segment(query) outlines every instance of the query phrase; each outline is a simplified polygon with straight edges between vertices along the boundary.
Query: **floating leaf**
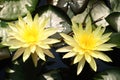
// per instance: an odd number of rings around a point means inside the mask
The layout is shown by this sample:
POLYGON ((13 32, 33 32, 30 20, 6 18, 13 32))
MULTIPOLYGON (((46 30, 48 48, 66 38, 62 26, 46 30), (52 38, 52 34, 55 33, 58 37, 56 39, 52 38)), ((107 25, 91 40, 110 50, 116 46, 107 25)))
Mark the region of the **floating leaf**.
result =
POLYGON ((120 33, 115 33, 113 34, 112 34, 110 39, 109 42, 117 45, 117 48, 120 48, 120 36, 119 38, 120 34, 120 33))
POLYGON ((75 14, 82 13, 84 10, 85 12, 85 10, 87 7, 89 0, 71 0, 73 1, 69 2, 69 4, 72 10, 75 14))
POLYGON ((35 8, 37 4, 38 0, 0 0, 0 19, 7 20, 13 20, 17 19, 18 16, 25 16, 28 11, 33 12, 31 11, 35 10, 35 8))
POLYGON ((115 68, 113 69, 107 70, 98 74, 94 77, 94 80, 120 80, 120 69, 119 68, 115 68))
POLYGON ((112 13, 106 17, 106 20, 112 28, 118 32, 120 32, 120 12, 116 12, 112 13))
POLYGON ((104 1, 99 0, 95 1, 97 0, 90 0, 88 6, 84 12, 73 17, 73 20, 79 23, 84 21, 84 17, 85 18, 87 14, 90 15, 90 16, 93 21, 94 23, 95 21, 95 24, 99 26, 100 24, 100 26, 104 26, 104 27, 108 25, 108 24, 105 19, 105 17, 109 15, 110 13, 110 11, 108 7, 106 7, 104 3, 102 2, 104 1))
POLYGON ((110 0, 112 11, 113 12, 120 12, 120 0, 110 0))

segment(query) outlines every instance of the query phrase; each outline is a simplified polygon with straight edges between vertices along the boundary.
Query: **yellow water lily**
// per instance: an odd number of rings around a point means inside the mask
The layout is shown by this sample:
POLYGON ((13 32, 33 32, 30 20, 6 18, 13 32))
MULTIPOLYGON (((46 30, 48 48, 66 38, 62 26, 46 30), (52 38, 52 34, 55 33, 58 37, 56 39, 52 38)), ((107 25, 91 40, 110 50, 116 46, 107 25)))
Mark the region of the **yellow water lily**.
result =
POLYGON ((97 28, 93 30, 92 27, 91 22, 89 22, 87 23, 85 28, 83 28, 82 24, 76 24, 74 21, 72 24, 72 28, 74 35, 73 33, 73 37, 70 36, 63 33, 60 33, 60 34, 64 39, 64 41, 69 45, 67 46, 66 46, 57 50, 57 52, 69 52, 62 57, 65 58, 75 57, 73 63, 74 64, 78 63, 77 74, 77 75, 80 74, 85 64, 85 61, 87 61, 92 69, 95 71, 97 70, 96 62, 95 62, 94 58, 103 60, 104 61, 108 62, 112 62, 112 61, 107 55, 100 51, 108 51, 113 49, 111 48, 116 46, 114 44, 106 43, 110 38, 111 33, 109 33, 103 34, 105 30, 105 28, 99 27, 97 27, 97 28))
POLYGON ((38 13, 34 18, 33 20, 30 13, 29 12, 24 20, 22 17, 20 17, 18 18, 18 22, 14 23, 9 23, 9 28, 10 28, 8 32, 7 31, 8 36, 7 36, 6 40, 3 41, 2 44, 8 46, 10 46, 11 49, 18 49, 15 53, 13 57, 13 60, 17 59, 19 57, 23 54, 23 61, 25 62, 29 57, 31 55, 35 66, 37 66, 37 62, 40 58, 41 59, 45 61, 46 59, 45 60, 45 55, 49 55, 47 56, 54 58, 54 56, 50 51, 49 49, 51 48, 50 45, 55 43, 59 42, 59 40, 51 38, 49 37, 52 35, 56 33, 57 31, 57 29, 55 28, 47 28, 45 27, 48 22, 49 18, 45 17, 46 16, 40 17, 39 18, 38 13))

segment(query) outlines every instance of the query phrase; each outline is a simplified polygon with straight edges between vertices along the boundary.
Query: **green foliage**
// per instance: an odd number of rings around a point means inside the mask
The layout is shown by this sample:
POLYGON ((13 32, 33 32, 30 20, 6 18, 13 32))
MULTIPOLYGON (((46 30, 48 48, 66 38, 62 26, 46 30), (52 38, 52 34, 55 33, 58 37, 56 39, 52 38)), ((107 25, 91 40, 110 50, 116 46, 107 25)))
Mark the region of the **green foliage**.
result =
POLYGON ((28 11, 32 11, 31 12, 35 10, 38 0, 0 0, 0 19, 5 20, 13 20, 17 19, 18 16, 25 16, 28 11))
POLYGON ((116 12, 112 13, 106 17, 106 20, 112 28, 118 32, 120 32, 120 12, 116 12))
POLYGON ((110 38, 109 42, 117 45, 117 46, 115 47, 120 48, 120 36, 119 38, 120 34, 120 33, 113 33, 111 36, 111 40, 110 38))
POLYGON ((113 69, 107 70, 103 72, 97 74, 94 78, 94 80, 119 80, 120 78, 120 69, 119 68, 115 68, 113 69))

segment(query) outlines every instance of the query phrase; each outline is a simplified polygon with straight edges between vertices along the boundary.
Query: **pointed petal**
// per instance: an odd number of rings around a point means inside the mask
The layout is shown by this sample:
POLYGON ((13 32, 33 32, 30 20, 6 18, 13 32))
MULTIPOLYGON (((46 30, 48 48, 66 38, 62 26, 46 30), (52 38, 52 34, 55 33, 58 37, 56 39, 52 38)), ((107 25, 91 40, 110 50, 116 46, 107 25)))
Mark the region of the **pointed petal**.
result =
POLYGON ((83 57, 83 55, 76 55, 76 58, 75 56, 73 64, 75 64, 79 62, 83 57))
POLYGON ((83 68, 85 64, 85 59, 83 57, 82 59, 78 64, 77 71, 77 75, 79 75, 83 69, 83 68))
POLYGON ((44 33, 43 36, 44 37, 48 38, 50 36, 56 33, 58 30, 57 28, 47 28, 44 33))
POLYGON ((14 60, 21 56, 25 50, 25 48, 21 48, 17 50, 14 55, 12 59, 13 60, 14 60))
POLYGON ((45 56, 42 49, 38 47, 36 49, 36 53, 39 57, 41 59, 45 61, 45 59, 46 61, 45 56))
POLYGON ((91 33, 92 32, 92 28, 91 21, 89 20, 86 25, 85 30, 87 33, 91 33))
POLYGON ((50 38, 43 41, 47 44, 52 44, 60 42, 60 41, 56 39, 52 39, 50 38))
POLYGON ((105 29, 106 28, 102 28, 101 26, 97 27, 93 32, 93 35, 94 33, 96 37, 102 37, 100 36, 104 33, 105 29))
POLYGON ((105 54, 101 52, 96 51, 91 55, 94 56, 96 58, 98 58, 104 61, 108 62, 112 62, 112 60, 105 54))
POLYGON ((70 52, 66 54, 62 57, 65 58, 69 58, 75 56, 77 54, 74 52, 70 52))
POLYGON ((8 23, 9 27, 13 30, 11 31, 17 32, 18 31, 15 24, 11 23, 8 23))
POLYGON ((65 39, 69 41, 74 41, 74 39, 70 36, 63 33, 60 33, 61 36, 65 39))
POLYGON ((95 60, 91 57, 91 60, 89 64, 90 64, 91 68, 95 71, 97 70, 97 68, 95 60))
POLYGON ((25 22, 28 23, 30 25, 32 24, 30 23, 34 23, 32 21, 32 17, 30 12, 28 12, 27 15, 26 19, 23 21, 27 21, 25 22))
POLYGON ((29 57, 31 53, 30 48, 29 47, 25 49, 23 56, 23 62, 25 62, 29 57))
POLYGON ((10 48, 15 48, 13 49, 18 48, 20 48, 23 44, 23 43, 15 39, 11 39, 13 40, 9 40, 6 42, 2 42, 3 46, 4 45, 10 46, 10 48))
POLYGON ((106 42, 111 38, 106 38, 102 39, 102 37, 96 44, 96 46, 98 46, 105 43, 106 42))
POLYGON ((111 48, 117 46, 114 44, 104 44, 97 46, 95 50, 102 51, 108 51, 113 49, 111 48))
POLYGON ((19 20, 17 24, 21 27, 18 28, 24 28, 26 24, 26 23, 20 15, 18 18, 18 20, 19 20))
POLYGON ((39 22, 39 17, 37 13, 34 18, 34 24, 37 25, 39 24, 35 24, 39 22))
POLYGON ((72 50, 72 47, 70 46, 67 46, 60 48, 55 51, 57 52, 68 52, 72 50))
POLYGON ((107 33, 103 35, 102 36, 98 42, 97 42, 96 46, 98 46, 106 42, 111 38, 108 37, 112 34, 111 33, 107 33))
POLYGON ((55 58, 53 54, 48 50, 44 50, 44 53, 50 57, 53 58, 55 58))
POLYGON ((45 17, 47 16, 43 16, 39 18, 39 22, 38 26, 40 29, 41 32, 46 26, 48 22, 49 18, 45 17))
POLYGON ((49 45, 44 43, 45 42, 40 42, 42 43, 38 43, 38 46, 44 49, 50 49, 50 46, 49 45))
POLYGON ((107 33, 103 35, 102 34, 102 39, 107 38, 113 33, 107 33))
POLYGON ((74 39, 70 36, 63 33, 60 33, 60 34, 65 40, 64 41, 68 44, 72 46, 76 46, 77 44, 74 39))
POLYGON ((37 66, 38 57, 36 53, 34 53, 31 55, 32 57, 33 62, 35 66, 36 68, 37 66))
POLYGON ((36 45, 32 45, 31 47, 30 45, 30 49, 32 53, 34 53, 36 49, 36 45))
POLYGON ((91 56, 87 53, 85 53, 85 59, 89 64, 91 61, 91 56))
POLYGON ((76 23, 72 21, 72 29, 75 35, 77 35, 79 31, 79 29, 77 23, 76 23))

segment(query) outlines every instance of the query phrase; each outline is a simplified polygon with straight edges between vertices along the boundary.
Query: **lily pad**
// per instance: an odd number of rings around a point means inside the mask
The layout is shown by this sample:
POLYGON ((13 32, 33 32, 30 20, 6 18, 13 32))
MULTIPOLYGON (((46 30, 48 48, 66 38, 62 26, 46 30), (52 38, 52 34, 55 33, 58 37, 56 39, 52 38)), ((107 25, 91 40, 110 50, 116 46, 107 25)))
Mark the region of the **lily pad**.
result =
POLYGON ((34 11, 37 4, 38 0, 0 0, 0 19, 5 20, 13 20, 17 19, 18 16, 25 16, 28 11, 32 12, 33 11, 34 11))
POLYGON ((119 68, 115 68, 113 69, 107 70, 98 74, 93 80, 119 80, 120 78, 120 69, 119 68))
POLYGON ((106 21, 110 24, 108 25, 111 25, 112 28, 118 32, 120 32, 120 12, 115 12, 113 13, 112 13, 106 17, 106 21))
POLYGON ((112 34, 110 39, 109 42, 117 45, 117 48, 120 48, 120 36, 119 38, 120 34, 120 33, 115 33, 113 34, 112 34))

